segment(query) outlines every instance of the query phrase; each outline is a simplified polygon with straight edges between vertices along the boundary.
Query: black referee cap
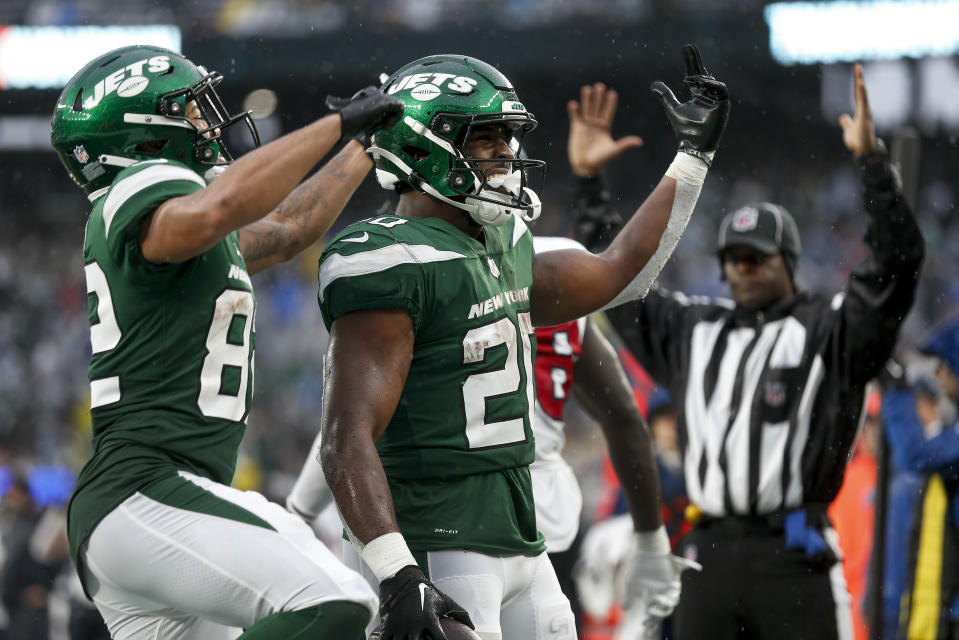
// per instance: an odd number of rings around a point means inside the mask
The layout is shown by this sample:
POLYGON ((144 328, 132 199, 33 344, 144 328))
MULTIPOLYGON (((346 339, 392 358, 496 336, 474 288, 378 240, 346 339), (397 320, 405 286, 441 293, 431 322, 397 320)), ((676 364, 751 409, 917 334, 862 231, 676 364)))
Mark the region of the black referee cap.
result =
POLYGON ((747 205, 726 215, 722 221, 719 228, 718 249, 720 254, 728 247, 736 245, 746 245, 766 254, 781 253, 796 260, 802 250, 797 226, 791 214, 782 206, 764 202, 747 205))

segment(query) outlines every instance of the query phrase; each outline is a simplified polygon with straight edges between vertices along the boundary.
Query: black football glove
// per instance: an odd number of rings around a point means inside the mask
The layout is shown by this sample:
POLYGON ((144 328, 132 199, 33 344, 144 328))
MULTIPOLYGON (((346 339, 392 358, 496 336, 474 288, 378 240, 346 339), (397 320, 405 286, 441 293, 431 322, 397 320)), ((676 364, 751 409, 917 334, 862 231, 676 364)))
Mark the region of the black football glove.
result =
POLYGON ((368 86, 357 92, 349 99, 331 96, 327 96, 326 105, 332 111, 339 112, 341 116, 341 141, 357 137, 368 147, 369 137, 377 131, 391 127, 400 121, 405 106, 399 99, 386 95, 374 86, 368 86))
POLYGON ((440 591, 428 579, 417 565, 408 565, 399 571, 396 575, 381 582, 379 587, 381 624, 378 639, 383 640, 448 640, 439 623, 439 617, 449 617, 474 628, 468 614, 460 605, 440 591))
POLYGON ((655 81, 651 86, 651 90, 660 100, 665 108, 667 117, 678 139, 680 150, 703 159, 709 166, 711 153, 715 151, 728 121, 730 106, 728 90, 725 84, 715 79, 705 68, 698 48, 692 44, 685 44, 683 48, 686 71, 684 82, 689 88, 692 97, 688 102, 680 103, 670 89, 662 81, 655 81))

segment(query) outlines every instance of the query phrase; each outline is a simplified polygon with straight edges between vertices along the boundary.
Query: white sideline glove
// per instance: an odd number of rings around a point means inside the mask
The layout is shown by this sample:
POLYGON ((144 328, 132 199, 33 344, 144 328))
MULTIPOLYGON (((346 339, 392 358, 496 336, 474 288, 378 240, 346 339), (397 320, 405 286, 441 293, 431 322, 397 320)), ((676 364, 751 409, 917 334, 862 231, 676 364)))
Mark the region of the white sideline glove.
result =
POLYGON ((645 637, 651 637, 664 618, 668 617, 679 602, 681 591, 681 573, 688 569, 702 570, 702 566, 698 563, 672 554, 665 528, 661 527, 657 531, 649 533, 637 533, 635 551, 627 561, 624 607, 627 611, 625 622, 633 618, 633 623, 622 625, 636 628, 637 618, 641 618, 645 637))
POLYGON ((624 594, 624 569, 628 558, 633 551, 633 526, 631 518, 627 513, 607 519, 593 524, 587 531, 580 549, 580 557, 573 570, 573 579, 584 610, 592 617, 602 619, 609 615, 610 610, 617 602, 621 602, 624 594))

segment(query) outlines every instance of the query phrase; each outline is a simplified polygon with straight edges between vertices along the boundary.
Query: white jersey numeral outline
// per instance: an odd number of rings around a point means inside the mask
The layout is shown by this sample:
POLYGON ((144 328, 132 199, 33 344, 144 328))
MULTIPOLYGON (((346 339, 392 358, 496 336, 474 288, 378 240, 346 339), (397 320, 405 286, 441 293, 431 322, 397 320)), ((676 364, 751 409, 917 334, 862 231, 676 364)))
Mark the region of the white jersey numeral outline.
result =
POLYGON ((204 359, 200 375, 200 390, 196 404, 203 416, 241 422, 247 411, 247 387, 252 384, 252 375, 250 343, 254 323, 255 305, 252 293, 246 290, 226 289, 215 300, 213 316, 206 340, 207 354, 204 359), (226 367, 239 368, 240 382, 237 394, 221 393, 221 380, 226 367), (242 344, 229 343, 229 331, 236 317, 245 317, 242 344))
MULTIPOLYGON (((213 316, 206 340, 207 354, 204 358, 200 376, 200 388, 197 401, 198 408, 204 416, 242 422, 247 412, 247 390, 253 385, 252 356, 249 348, 255 320, 255 303, 252 293, 246 290, 227 289, 215 300, 213 316), (228 366, 240 369, 240 384, 237 395, 219 393, 223 371, 228 366), (246 316, 242 344, 228 343, 229 331, 235 316, 246 316)), ((97 295, 96 322, 91 323, 90 330, 92 354, 101 354, 112 350, 120 343, 123 333, 117 320, 110 287, 106 275, 97 262, 93 261, 85 265, 87 292, 97 295)), ((91 379, 91 409, 118 403, 122 398, 119 375, 91 379)))
POLYGON ((524 416, 489 423, 486 418, 487 399, 522 392, 522 379, 525 372, 525 390, 527 398, 527 411, 533 402, 532 361, 530 336, 533 330, 529 312, 517 313, 520 341, 517 345, 517 327, 509 317, 503 317, 493 322, 469 330, 463 338, 464 364, 483 362, 487 350, 503 345, 507 347, 506 361, 501 369, 473 374, 467 377, 463 384, 462 389, 466 422, 465 429, 469 449, 477 449, 521 443, 526 441, 524 416), (524 370, 521 372, 516 350, 521 349, 524 370))

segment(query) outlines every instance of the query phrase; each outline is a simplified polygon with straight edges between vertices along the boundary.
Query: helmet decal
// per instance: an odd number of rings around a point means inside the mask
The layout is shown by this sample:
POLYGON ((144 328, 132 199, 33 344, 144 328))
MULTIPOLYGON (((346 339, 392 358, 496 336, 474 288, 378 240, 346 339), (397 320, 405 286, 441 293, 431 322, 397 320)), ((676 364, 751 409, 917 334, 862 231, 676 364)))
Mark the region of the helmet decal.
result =
POLYGON ((472 92, 479 82, 476 78, 445 73, 417 73, 403 76, 389 86, 387 92, 390 96, 402 91, 409 90, 414 97, 417 90, 422 89, 429 93, 434 93, 437 97, 445 88, 448 92, 465 95, 472 92))
MULTIPOLYGON (((122 97, 130 97, 139 93, 147 87, 143 84, 139 90, 130 94, 128 81, 137 77, 143 77, 145 67, 148 74, 155 74, 164 73, 170 69, 169 56, 164 55, 136 61, 110 73, 96 82, 92 88, 86 92, 87 96, 83 102, 83 109, 92 109, 98 105, 104 97, 111 94, 115 91, 122 97), (125 85, 125 93, 120 93, 119 89, 125 85)), ((85 88, 81 87, 81 92, 85 88)))

